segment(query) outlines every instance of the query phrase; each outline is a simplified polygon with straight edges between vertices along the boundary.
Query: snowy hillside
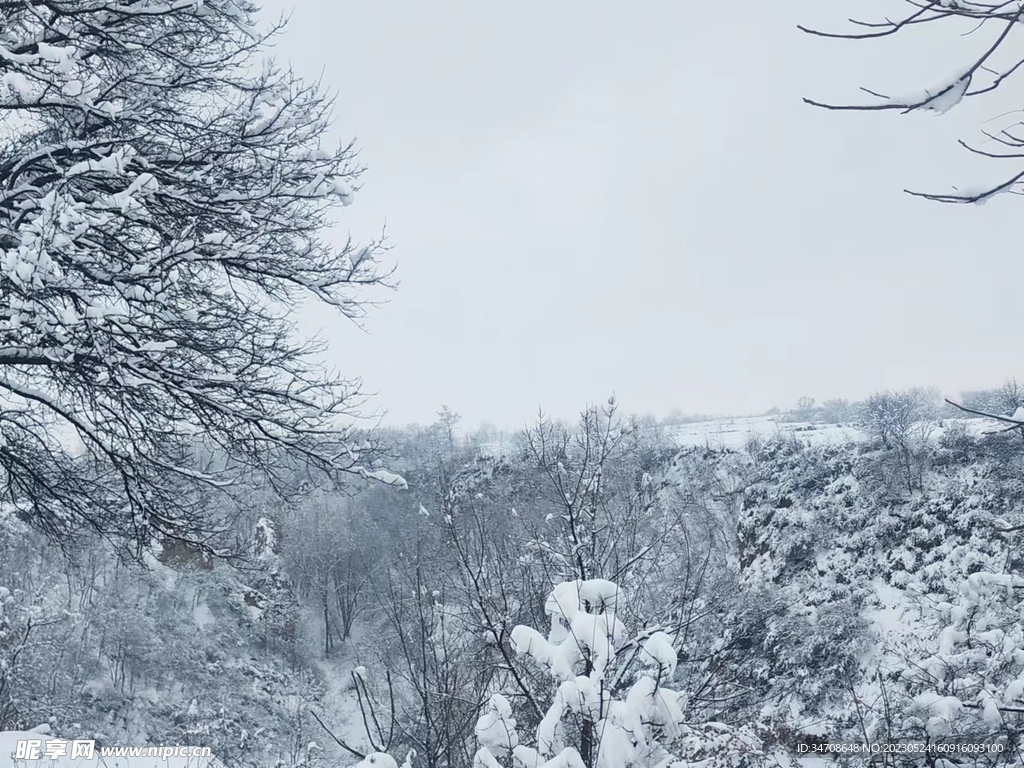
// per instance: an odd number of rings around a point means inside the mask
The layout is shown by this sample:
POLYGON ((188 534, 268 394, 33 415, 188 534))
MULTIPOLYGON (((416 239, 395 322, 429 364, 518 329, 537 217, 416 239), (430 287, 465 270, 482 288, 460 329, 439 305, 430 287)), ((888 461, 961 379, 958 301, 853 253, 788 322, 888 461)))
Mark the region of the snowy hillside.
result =
MULTIPOLYGON (((861 442, 869 438, 864 429, 849 423, 838 424, 804 421, 792 421, 780 416, 751 416, 747 417, 724 417, 720 419, 673 425, 664 425, 659 428, 667 439, 679 447, 705 447, 736 450, 746 448, 750 442, 779 437, 793 438, 808 445, 834 444, 852 441, 861 442)), ((979 436, 998 428, 992 420, 981 418, 954 418, 932 421, 927 429, 929 439, 938 440, 952 424, 962 425, 970 435, 979 436)), ((493 456, 499 456, 511 449, 515 444, 512 436, 505 435, 502 439, 488 441, 480 447, 481 452, 493 456)))
MULTIPOLYGON (((316 768, 368 762, 425 767, 443 760, 469 768, 496 723, 515 724, 518 754, 558 754, 550 733, 575 735, 583 764, 604 767, 595 743, 573 727, 580 713, 598 721, 605 690, 624 720, 640 718, 649 752, 620 735, 608 743, 651 768, 656 754, 683 756, 697 766, 776 765, 824 765, 827 761, 795 752, 818 741, 892 732, 906 738, 974 738, 1006 746, 1017 726, 995 724, 995 715, 1021 709, 1018 540, 1024 492, 1020 437, 983 419, 910 422, 902 433, 880 422, 869 430, 752 417, 674 427, 629 423, 610 406, 592 409, 573 427, 541 421, 497 456, 454 434, 446 423, 393 435, 392 469, 406 478, 405 486, 366 483, 346 494, 316 491, 285 505, 255 488, 246 501, 247 558, 239 568, 169 546, 147 556, 146 567, 120 564, 102 541, 83 538, 76 563, 46 547, 13 515, 0 519, 0 585, 0 629, 0 716, 11 733, 49 720, 57 733, 100 733, 106 745, 189 743, 210 746, 226 766, 316 768), (638 702, 653 685, 665 708, 654 712, 638 702), (579 604, 561 605, 579 581, 579 604), (586 634, 582 643, 565 644, 566 632, 586 634)), ((481 759, 505 767, 501 744, 493 739, 481 759)))
POLYGON ((983 440, 948 438, 909 457, 902 469, 883 453, 849 446, 818 446, 801 449, 779 442, 762 449, 756 481, 747 490, 739 531, 743 581, 779 603, 755 635, 766 654, 761 673, 773 688, 775 729, 833 740, 847 728, 847 736, 898 734, 904 739, 973 743, 980 749, 1007 750, 1024 697, 1024 636, 1020 622, 1024 582, 1020 574, 1019 531, 1024 530, 1020 509, 1024 497, 1017 435, 996 435, 983 440))
POLYGON ((997 369, 1015 346, 1020 297, 1013 287, 1019 220, 996 221, 1024 184, 1024 139, 1012 104, 963 148, 1009 164, 987 182, 917 198, 995 206, 950 216, 870 190, 865 169, 915 154, 930 184, 944 177, 922 125, 907 148, 888 134, 859 154, 823 136, 840 114, 816 122, 779 109, 942 114, 1024 76, 1024 1, 896 0, 877 19, 849 19, 838 3, 587 3, 586 15, 556 3, 342 3, 335 0, 0 0, 0 768, 861 768, 1024 768, 1024 383, 952 392, 997 369), (897 98, 887 84, 851 93, 860 103, 814 101, 793 90, 831 80, 786 33, 887 42, 935 21, 951 34, 864 69, 874 77, 951 61, 940 87, 897 98), (867 392, 922 376, 943 385, 867 392), (773 416, 709 418, 774 403, 773 416), (890 749, 821 755, 832 744, 890 749), (396 314, 376 333, 377 309, 396 314))
MULTIPOLYGON (((863 429, 849 424, 827 424, 811 422, 795 422, 784 420, 776 416, 757 416, 732 418, 665 427, 666 432, 679 446, 689 446, 738 449, 745 447, 751 439, 761 440, 779 436, 795 438, 809 445, 833 444, 848 441, 863 441, 868 437, 863 429)), ((935 420, 928 432, 931 439, 939 439, 952 421, 963 424, 970 434, 980 435, 994 428, 992 420, 977 418, 935 420)))
POLYGON ((841 425, 788 422, 773 416, 731 418, 665 427, 667 435, 680 446, 688 446, 741 449, 752 439, 763 439, 778 436, 792 436, 811 443, 834 442, 863 439, 863 432, 854 427, 841 425))

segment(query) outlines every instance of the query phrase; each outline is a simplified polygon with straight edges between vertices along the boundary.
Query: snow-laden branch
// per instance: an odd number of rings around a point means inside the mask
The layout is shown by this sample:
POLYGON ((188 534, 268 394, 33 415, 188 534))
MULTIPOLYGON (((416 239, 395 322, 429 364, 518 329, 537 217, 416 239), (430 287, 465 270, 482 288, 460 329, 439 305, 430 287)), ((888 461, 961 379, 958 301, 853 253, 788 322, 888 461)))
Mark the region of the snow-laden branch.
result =
POLYGON ((61 521, 55 532, 83 524, 138 540, 164 535, 206 541, 201 489, 226 488, 242 470, 276 473, 295 456, 325 477, 347 471, 398 485, 395 479, 367 469, 348 444, 354 435, 343 424, 359 414, 358 382, 323 373, 313 360, 320 347, 296 344, 287 312, 307 296, 358 322, 368 303, 363 288, 387 282, 379 264, 384 242, 334 244, 327 233, 334 211, 353 202, 360 173, 351 144, 329 149, 331 101, 286 70, 260 61, 274 31, 256 33, 257 6, 247 0, 177 0, 159 3, 48 0, 38 4, 4 3, 0 42, 0 112, 16 116, 18 135, 0 145, 0 360, 4 388, 25 406, 0 417, 0 464, 9 501, 32 503, 38 516, 61 521), (191 466, 197 444, 213 446, 228 458, 219 472, 191 466), (31 438, 39 430, 53 430, 85 448, 81 457, 31 438))
MULTIPOLYGON (((1010 50, 1013 33, 1019 33, 1024 16, 1024 6, 1014 0, 982 3, 965 0, 904 0, 909 10, 901 17, 872 21, 852 19, 853 31, 832 32, 801 26, 802 31, 818 37, 853 40, 887 38, 924 25, 959 26, 962 44, 972 49, 967 56, 967 63, 937 85, 913 94, 892 97, 868 88, 860 89, 875 100, 868 103, 837 103, 805 98, 805 103, 830 110, 861 111, 898 111, 904 114, 921 111, 944 115, 966 99, 986 95, 997 89, 1024 67, 1024 55, 1010 50)), ((939 202, 983 204, 1004 192, 1019 193, 1024 171, 1020 171, 993 183, 957 188, 953 193, 937 194, 904 190, 909 194, 939 202)), ((1024 142, 1018 131, 1021 122, 1015 121, 998 132, 984 132, 986 141, 1012 150, 1001 154, 961 141, 960 145, 978 156, 1001 159, 1021 159, 1024 142)))

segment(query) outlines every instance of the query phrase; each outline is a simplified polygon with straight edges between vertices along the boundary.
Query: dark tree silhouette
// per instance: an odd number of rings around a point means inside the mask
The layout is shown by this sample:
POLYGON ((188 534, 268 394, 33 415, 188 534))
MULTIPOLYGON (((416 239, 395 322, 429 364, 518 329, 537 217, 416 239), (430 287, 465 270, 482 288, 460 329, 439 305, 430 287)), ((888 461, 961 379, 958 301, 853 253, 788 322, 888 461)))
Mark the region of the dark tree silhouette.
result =
MULTIPOLYGON (((965 99, 989 95, 1024 68, 1024 49, 1021 38, 1024 6, 1014 0, 996 0, 977 2, 970 0, 903 0, 904 12, 891 18, 872 20, 850 19, 848 31, 827 31, 800 26, 800 30, 819 37, 850 40, 869 40, 893 37, 927 26, 953 29, 959 33, 959 45, 965 48, 963 68, 937 86, 922 90, 915 96, 894 98, 873 89, 861 88, 872 100, 866 103, 854 104, 831 103, 805 98, 807 104, 834 110, 898 111, 904 114, 922 110, 945 113, 965 99)), ((983 203, 1002 192, 1021 193, 1024 182, 1024 122, 1019 119, 1020 111, 1008 113, 1000 130, 983 130, 984 142, 959 141, 962 147, 981 157, 1018 162, 1021 168, 997 182, 971 189, 961 188, 946 195, 905 190, 910 194, 945 203, 983 203)))
POLYGON ((298 458, 322 474, 360 470, 360 458, 339 418, 355 414, 358 383, 324 373, 309 357, 315 346, 295 342, 288 312, 306 296, 332 306, 348 318, 359 319, 367 300, 360 287, 384 283, 388 277, 378 266, 384 242, 332 244, 325 233, 333 209, 350 203, 359 173, 352 147, 327 148, 331 98, 264 57, 275 32, 256 29, 258 7, 247 0, 0 0, 0 474, 7 506, 64 542, 82 525, 140 548, 155 538, 183 540, 212 549, 220 525, 203 509, 204 488, 227 489, 244 470, 274 471, 286 457, 298 458), (228 458, 215 469, 195 462, 197 444, 228 458))

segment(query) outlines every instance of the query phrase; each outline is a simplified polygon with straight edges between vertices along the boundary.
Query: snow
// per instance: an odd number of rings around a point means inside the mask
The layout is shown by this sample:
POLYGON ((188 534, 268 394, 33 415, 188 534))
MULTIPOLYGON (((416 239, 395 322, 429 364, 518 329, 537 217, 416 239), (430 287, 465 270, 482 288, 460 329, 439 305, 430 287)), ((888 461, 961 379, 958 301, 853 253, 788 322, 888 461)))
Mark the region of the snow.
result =
POLYGON ((606 611, 614 614, 620 596, 619 587, 612 582, 602 579, 592 579, 584 581, 563 582, 557 585, 550 594, 546 602, 545 611, 548 615, 562 617, 570 621, 580 612, 585 603, 595 612, 606 611))
POLYGON ((780 751, 770 756, 770 760, 766 761, 766 765, 775 766, 779 768, 835 768, 835 763, 828 758, 817 756, 806 756, 794 757, 783 751, 780 751))
POLYGON ((98 160, 84 160, 73 165, 64 173, 68 178, 88 173, 98 173, 116 175, 124 175, 126 164, 133 158, 135 153, 129 148, 117 150, 98 160))
POLYGON ((260 517, 257 522, 255 527, 257 539, 261 541, 263 549, 260 556, 271 554, 276 551, 278 546, 276 530, 273 522, 266 517, 260 517))
MULTIPOLYGON (((796 440, 808 446, 829 445, 866 441, 870 438, 862 429, 852 424, 840 424, 816 422, 787 421, 781 416, 753 416, 749 417, 728 417, 684 424, 664 425, 662 429, 665 436, 679 448, 706 447, 714 449, 743 450, 752 439, 767 439, 779 437, 796 440)), ((952 423, 963 424, 970 435, 978 436, 993 429, 993 420, 984 418, 955 418, 935 422, 928 439, 937 440, 952 423)), ((494 441, 481 445, 481 453, 493 457, 503 456, 509 446, 507 441, 494 441)))
POLYGON ((0 80, 0 82, 10 91, 18 96, 22 101, 27 102, 34 100, 35 96, 30 81, 24 75, 19 72, 8 72, 0 80))
POLYGON ((626 630, 621 622, 611 613, 594 614, 580 611, 573 616, 570 623, 571 633, 577 644, 589 651, 593 670, 592 674, 598 677, 602 675, 610 662, 617 646, 621 644, 626 630))
POLYGON ((215 618, 209 606, 205 603, 198 603, 193 610, 193 620, 197 627, 202 630, 213 626, 216 622, 215 618))
POLYGON ((618 584, 597 579, 586 581, 568 581, 556 585, 546 600, 545 610, 553 622, 547 639, 533 628, 519 625, 512 632, 512 647, 519 654, 530 655, 560 683, 534 734, 534 746, 525 745, 523 734, 512 735, 515 724, 509 704, 502 696, 493 697, 476 727, 480 748, 474 760, 474 768, 497 768, 502 765, 497 758, 511 751, 516 765, 579 768, 584 764, 577 750, 564 746, 564 719, 591 721, 598 736, 595 768, 620 768, 627 765, 654 765, 669 766, 689 764, 667 753, 667 748, 657 741, 662 738, 698 752, 718 744, 728 751, 756 751, 756 743, 736 737, 730 727, 713 724, 706 727, 711 735, 706 741, 695 734, 680 742, 685 720, 680 694, 661 685, 664 670, 674 671, 677 655, 668 634, 655 630, 641 643, 641 663, 658 669, 657 680, 646 674, 640 674, 622 699, 613 697, 612 674, 617 680, 629 665, 616 669, 623 661, 616 651, 626 646, 626 630, 613 611, 622 594, 618 584))
POLYGON ((930 691, 915 697, 913 703, 916 707, 928 716, 926 727, 929 734, 933 736, 940 736, 948 734, 950 724, 959 717, 964 708, 963 703, 959 698, 952 696, 944 696, 930 691))
POLYGON ((363 470, 362 473, 365 478, 379 481, 385 484, 404 490, 408 490, 408 484, 406 480, 399 475, 384 469, 372 470, 374 471, 363 470))
POLYGON ((860 430, 851 426, 802 422, 784 422, 773 416, 739 417, 665 427, 667 435, 680 447, 701 447, 726 448, 736 450, 743 449, 750 439, 756 437, 767 438, 781 435, 793 438, 810 445, 829 444, 864 440, 867 436, 860 430))
POLYGON ((620 594, 618 586, 610 581, 602 579, 590 579, 579 584, 579 597, 595 610, 605 609, 614 611, 619 599, 620 594))
POLYGON ((927 93, 930 99, 922 108, 931 110, 939 114, 944 114, 954 108, 963 100, 971 81, 970 74, 961 77, 953 83, 927 93), (937 94, 932 97, 932 93, 937 94))
MULTIPOLYGON (((890 643, 902 643, 913 637, 915 622, 915 613, 920 613, 911 596, 904 590, 892 586, 879 579, 875 579, 872 584, 874 595, 872 606, 865 610, 864 617, 871 624, 874 634, 890 643)), ((877 651, 873 649, 864 661, 869 667, 872 663, 871 658, 877 651)))
POLYGON ((661 670, 665 670, 670 677, 674 673, 677 663, 677 653, 673 646, 671 638, 665 633, 660 631, 652 634, 643 644, 641 656, 642 660, 661 670))
POLYGON ((945 114, 960 104, 965 96, 971 83, 972 78, 970 73, 965 74, 960 72, 945 80, 940 84, 922 91, 891 98, 885 102, 890 105, 930 111, 938 115, 945 114))
MULTIPOLYGON (((829 445, 867 441, 868 437, 865 431, 853 425, 810 422, 789 422, 773 416, 731 418, 664 427, 666 433, 679 447, 709 447, 719 449, 742 450, 752 438, 768 439, 779 436, 796 440, 808 446, 829 445)), ((976 418, 946 419, 934 421, 929 439, 936 442, 952 423, 963 424, 970 435, 978 436, 994 428, 992 419, 976 418)))
POLYGON ((1024 698, 1024 672, 1017 678, 1009 683, 1003 693, 1003 702, 1009 705, 1014 705, 1019 701, 1024 698))
POLYGON ((502 757, 513 750, 518 744, 518 735, 516 731, 516 722, 512 715, 512 709, 507 699, 499 694, 493 694, 490 699, 487 706, 475 727, 476 738, 482 747, 486 747, 492 754, 502 757))
POLYGON ((955 189, 957 197, 971 200, 976 206, 984 206, 992 199, 1004 193, 1011 191, 1017 184, 1016 179, 996 184, 984 184, 980 183, 968 184, 961 183, 955 189))
POLYGON ((350 205, 353 201, 354 197, 353 191, 350 185, 346 182, 340 179, 335 179, 331 188, 332 193, 337 196, 342 204, 346 206, 350 205))
POLYGON ((999 707, 999 702, 989 692, 984 691, 980 698, 982 707, 983 717, 983 721, 990 726, 998 728, 1002 725, 1003 719, 999 707))
POLYGON ((385 753, 374 752, 367 756, 361 761, 351 768, 399 768, 398 763, 390 756, 385 753))

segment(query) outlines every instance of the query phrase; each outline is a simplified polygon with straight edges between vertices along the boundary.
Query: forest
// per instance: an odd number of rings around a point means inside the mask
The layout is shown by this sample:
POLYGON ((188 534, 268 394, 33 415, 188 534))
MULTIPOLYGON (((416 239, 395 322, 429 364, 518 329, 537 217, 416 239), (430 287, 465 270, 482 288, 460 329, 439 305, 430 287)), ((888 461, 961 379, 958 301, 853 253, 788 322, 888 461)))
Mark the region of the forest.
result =
MULTIPOLYGON (((101 742, 208 744, 227 765, 327 766, 378 754, 424 766, 491 766, 574 748, 585 765, 624 766, 645 758, 666 765, 744 766, 777 762, 809 745, 877 740, 990 744, 1017 750, 1024 721, 1024 636, 1020 544, 1024 466, 1020 431, 943 408, 920 389, 849 404, 863 439, 812 443, 801 437, 812 423, 778 421, 775 433, 749 433, 743 447, 677 446, 672 426, 623 416, 614 400, 584 410, 576 424, 546 420, 503 440, 464 432, 449 409, 432 425, 384 433, 392 482, 349 483, 343 490, 308 490, 284 505, 275 489, 254 483, 224 516, 233 529, 231 551, 218 558, 193 545, 167 544, 147 552, 143 565, 126 561, 95 533, 58 548, 13 516, 4 520, 0 566, 4 612, 0 728, 17 731, 49 723, 53 730, 92 734, 101 742)), ((998 404, 1013 384, 972 398, 998 404)), ((299 490, 307 479, 297 469, 287 481, 299 490)))

